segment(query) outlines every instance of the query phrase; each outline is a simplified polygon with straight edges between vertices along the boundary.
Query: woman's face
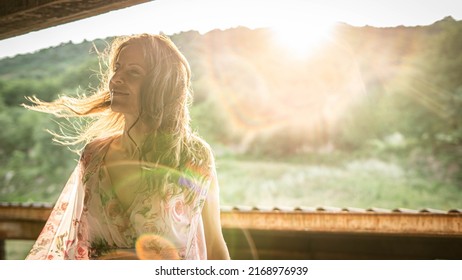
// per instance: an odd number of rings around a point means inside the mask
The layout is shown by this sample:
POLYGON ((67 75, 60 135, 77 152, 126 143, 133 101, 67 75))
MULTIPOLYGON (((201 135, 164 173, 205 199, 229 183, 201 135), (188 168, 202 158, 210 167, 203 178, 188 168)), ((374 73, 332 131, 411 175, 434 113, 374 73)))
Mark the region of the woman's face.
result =
POLYGON ((113 75, 110 80, 109 87, 111 94, 111 108, 113 111, 121 113, 125 115, 130 115, 134 117, 138 117, 140 110, 141 89, 147 72, 147 66, 140 47, 132 44, 124 47, 120 52, 114 63, 113 75))

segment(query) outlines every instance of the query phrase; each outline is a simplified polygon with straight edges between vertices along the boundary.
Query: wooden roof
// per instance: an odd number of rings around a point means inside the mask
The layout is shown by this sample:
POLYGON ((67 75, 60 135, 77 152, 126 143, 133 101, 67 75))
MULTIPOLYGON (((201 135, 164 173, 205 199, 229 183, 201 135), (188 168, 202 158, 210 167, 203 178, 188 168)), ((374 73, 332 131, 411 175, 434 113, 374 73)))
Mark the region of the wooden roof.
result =
POLYGON ((47 28, 66 23, 86 18, 149 1, 150 0, 33 0, 0 0, 0 40, 12 37, 47 28))

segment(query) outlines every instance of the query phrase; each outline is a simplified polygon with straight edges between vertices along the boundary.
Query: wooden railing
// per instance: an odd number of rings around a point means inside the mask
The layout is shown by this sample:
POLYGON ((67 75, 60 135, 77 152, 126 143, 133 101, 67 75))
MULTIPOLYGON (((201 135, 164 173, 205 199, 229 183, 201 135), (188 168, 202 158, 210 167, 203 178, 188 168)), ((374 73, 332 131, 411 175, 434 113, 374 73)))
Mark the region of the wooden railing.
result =
MULTIPOLYGON (((253 207, 222 207, 221 219, 224 236, 233 259, 462 259, 462 214, 461 210, 441 211, 426 209, 418 211, 402 209, 388 210, 378 209, 296 208, 283 209, 279 208, 262 209, 253 207)), ((35 240, 42 229, 52 209, 52 204, 24 204, 0 203, 0 258, 5 258, 2 246, 7 239, 18 239, 35 240)))

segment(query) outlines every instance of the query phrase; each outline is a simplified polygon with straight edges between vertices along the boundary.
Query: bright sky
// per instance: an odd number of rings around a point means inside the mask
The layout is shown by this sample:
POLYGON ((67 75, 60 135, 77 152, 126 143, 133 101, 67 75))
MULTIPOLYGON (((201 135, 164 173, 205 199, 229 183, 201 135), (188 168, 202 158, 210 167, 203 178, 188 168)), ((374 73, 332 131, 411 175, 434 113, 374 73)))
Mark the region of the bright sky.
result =
POLYGON ((146 32, 151 33, 157 33, 161 31, 168 35, 183 31, 196 30, 202 33, 218 28, 223 29, 239 26, 245 26, 252 28, 273 26, 281 23, 285 26, 291 21, 313 24, 332 22, 343 22, 357 26, 369 25, 378 27, 403 25, 407 26, 428 25, 447 16, 451 16, 457 20, 462 20, 462 1, 458 0, 278 0, 165 0, 157 0, 67 24, 62 25, 0 41, 0 58, 31 52, 70 41, 78 44, 84 39, 90 40, 111 36, 146 32))

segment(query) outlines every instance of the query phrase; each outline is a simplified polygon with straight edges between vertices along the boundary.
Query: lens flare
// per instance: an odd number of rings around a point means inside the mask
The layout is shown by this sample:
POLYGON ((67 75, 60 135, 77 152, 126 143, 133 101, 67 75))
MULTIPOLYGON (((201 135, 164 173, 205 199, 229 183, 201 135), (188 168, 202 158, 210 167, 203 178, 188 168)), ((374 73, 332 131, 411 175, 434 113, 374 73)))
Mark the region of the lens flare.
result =
POLYGON ((158 235, 152 234, 146 234, 140 236, 137 241, 135 246, 137 255, 140 260, 179 260, 180 258, 178 252, 176 248, 170 241, 163 237, 158 235))
MULTIPOLYGON (((315 51, 303 59, 296 58, 284 48, 276 44, 267 29, 251 31, 241 28, 232 33, 222 34, 220 38, 210 37, 206 38, 205 67, 208 88, 211 102, 218 107, 217 113, 223 120, 222 126, 226 128, 234 138, 229 140, 236 151, 249 151, 259 140, 272 141, 273 136, 291 133, 304 145, 327 145, 341 125, 342 118, 365 93, 364 83, 357 59, 346 43, 334 37, 322 42, 322 51, 315 51), (229 48, 225 46, 237 41, 241 42, 238 48, 229 48)), ((304 37, 304 34, 299 34, 295 39, 304 37)), ((317 25, 312 26, 316 29, 317 25)))

